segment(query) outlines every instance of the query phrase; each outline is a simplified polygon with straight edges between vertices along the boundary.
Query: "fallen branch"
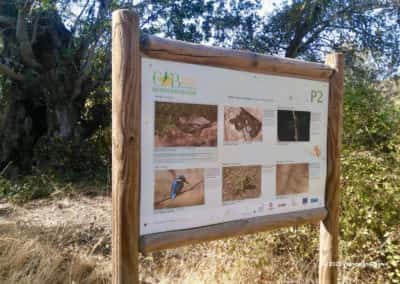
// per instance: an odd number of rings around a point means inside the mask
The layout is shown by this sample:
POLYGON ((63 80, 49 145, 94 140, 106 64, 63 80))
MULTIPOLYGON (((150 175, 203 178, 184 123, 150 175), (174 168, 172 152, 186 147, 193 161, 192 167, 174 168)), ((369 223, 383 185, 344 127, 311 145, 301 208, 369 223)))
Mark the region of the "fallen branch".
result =
POLYGON ((3 169, 0 173, 0 177, 1 175, 2 177, 12 163, 12 161, 10 161, 3 169))
POLYGON ((105 238, 104 236, 102 237, 98 240, 98 241, 93 247, 90 251, 88 255, 89 255, 89 256, 94 254, 97 249, 101 246, 105 238))

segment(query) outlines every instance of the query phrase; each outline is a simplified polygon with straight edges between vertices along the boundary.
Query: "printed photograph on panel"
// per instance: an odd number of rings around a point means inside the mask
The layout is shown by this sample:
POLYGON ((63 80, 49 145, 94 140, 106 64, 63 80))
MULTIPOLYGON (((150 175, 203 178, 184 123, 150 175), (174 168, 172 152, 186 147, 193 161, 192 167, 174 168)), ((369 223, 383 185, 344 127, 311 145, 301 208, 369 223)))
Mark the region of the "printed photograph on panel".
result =
POLYGON ((155 102, 155 147, 217 147, 217 121, 218 113, 216 105, 189 104, 179 103, 155 102))
POLYGON ((201 205, 205 203, 204 194, 204 169, 197 168, 195 169, 182 169, 156 170, 155 173, 154 209, 174 208, 201 205))
POLYGON ((305 193, 309 191, 309 163, 297 163, 295 164, 278 164, 276 167, 276 195, 284 195, 301 193, 305 193))
POLYGON ((278 110, 278 142, 293 142, 310 141, 310 121, 311 113, 306 111, 278 110))
POLYGON ((230 167, 223 167, 223 198, 222 198, 224 202, 229 201, 248 199, 260 197, 261 193, 261 166, 234 166, 230 167))
POLYGON ((262 141, 262 123, 263 113, 262 109, 251 107, 230 107, 226 106, 224 109, 224 142, 256 142, 262 141))

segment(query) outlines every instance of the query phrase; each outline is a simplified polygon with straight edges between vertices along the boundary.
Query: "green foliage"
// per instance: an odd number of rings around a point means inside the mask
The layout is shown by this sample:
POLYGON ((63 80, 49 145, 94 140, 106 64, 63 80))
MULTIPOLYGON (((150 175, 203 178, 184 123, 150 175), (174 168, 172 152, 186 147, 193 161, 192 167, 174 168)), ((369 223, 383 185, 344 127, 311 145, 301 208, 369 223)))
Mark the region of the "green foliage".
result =
POLYGON ((10 202, 20 204, 20 205, 33 200, 52 197, 55 198, 68 196, 70 197, 79 195, 94 196, 109 194, 110 184, 104 180, 94 179, 87 179, 81 178, 78 180, 73 180, 69 179, 65 176, 60 176, 49 171, 45 172, 38 169, 35 169, 31 175, 19 176, 12 180, 4 178, 0 172, 0 199, 4 199, 10 202))
POLYGON ((400 132, 399 128, 394 126, 400 124, 400 112, 398 108, 395 104, 393 98, 384 95, 372 87, 363 85, 365 86, 349 87, 346 88, 346 92, 344 106, 344 144, 348 149, 359 150, 365 150, 378 152, 395 153, 399 150, 400 136, 400 132))
MULTIPOLYGON (((400 245, 399 239, 388 242, 391 236, 399 234, 400 198, 400 172, 399 159, 393 160, 393 156, 386 154, 378 154, 366 151, 362 152, 352 151, 346 149, 343 153, 343 170, 342 174, 343 190, 341 202, 341 233, 344 247, 343 251, 345 258, 350 259, 354 262, 380 262, 386 265, 382 268, 389 275, 389 273, 395 273, 395 267, 391 265, 396 258, 400 257, 400 251, 393 248, 400 245)), ((395 278, 395 274, 390 274, 395 278)))
POLYGON ((2 121, 1 116, 1 114, 3 114, 5 109, 7 105, 7 101, 5 97, 5 91, 9 86, 10 83, 8 79, 7 81, 7 78, 0 75, 0 121, 2 121))
POLYGON ((54 175, 58 178, 66 181, 95 180, 106 182, 108 178, 108 172, 111 165, 111 138, 110 128, 97 131, 92 137, 83 141, 76 141, 72 140, 66 141, 54 138, 50 139, 42 138, 35 149, 34 158, 39 168, 54 175))
POLYGON ((363 262, 367 263, 380 262, 384 266, 377 268, 395 284, 400 280, 398 261, 400 257, 399 245, 400 213, 400 154, 399 150, 400 136, 400 131, 397 126, 400 122, 400 112, 390 97, 381 94, 371 87, 361 86, 357 88, 346 88, 344 111, 344 149, 342 155, 342 172, 341 223, 342 253, 346 259, 352 262, 363 262))
POLYGON ((217 45, 231 46, 237 36, 236 47, 241 48, 240 44, 245 41, 253 41, 257 29, 263 22, 258 13, 261 8, 261 0, 224 1, 210 0, 152 0, 150 1, 141 1, 137 6, 143 22, 143 32, 154 34, 161 34, 166 37, 198 43, 206 41, 211 41, 217 45))
MULTIPOLYGON (((330 49, 343 50, 347 52, 366 53, 370 64, 372 59, 380 66, 380 75, 393 73, 393 66, 398 66, 400 61, 399 52, 399 38, 392 35, 398 34, 400 27, 399 23, 398 4, 395 0, 366 0, 362 1, 356 0, 317 0, 313 1, 303 0, 286 1, 274 10, 263 30, 256 38, 260 45, 265 42, 264 46, 268 47, 271 53, 281 53, 288 57, 301 57, 315 60, 323 57, 325 52, 330 49)), ((348 58, 351 64, 355 54, 348 58)))
POLYGON ((23 203, 31 200, 48 197, 55 189, 54 184, 54 178, 50 176, 41 174, 36 174, 34 175, 22 177, 16 181, 12 182, 0 176, 0 198, 4 198, 10 201, 17 203, 23 203))

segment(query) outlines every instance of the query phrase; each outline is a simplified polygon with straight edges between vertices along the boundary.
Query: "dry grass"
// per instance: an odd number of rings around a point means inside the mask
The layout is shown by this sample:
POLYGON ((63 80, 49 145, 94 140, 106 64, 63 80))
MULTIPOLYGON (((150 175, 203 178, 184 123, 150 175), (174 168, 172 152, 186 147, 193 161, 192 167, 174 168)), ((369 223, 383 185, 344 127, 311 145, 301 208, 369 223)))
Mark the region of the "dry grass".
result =
POLYGON ((156 253, 144 258, 141 263, 142 279, 149 283, 301 283, 316 283, 317 254, 299 260, 295 254, 296 248, 291 252, 285 247, 285 253, 281 254, 281 249, 270 245, 276 241, 274 234, 258 234, 250 236, 242 237, 219 241, 156 253))
MULTIPOLYGON (((22 208, 7 204, 0 204, 0 283, 110 283, 111 270, 110 251, 110 239, 111 203, 109 198, 95 199, 84 198, 46 201, 31 203, 22 208)), ((309 225, 297 228, 290 228, 267 233, 262 233, 159 252, 140 257, 140 278, 143 283, 279 283, 317 283, 318 249, 318 227, 309 225)), ((353 267, 340 271, 340 279, 345 283, 382 283, 386 281, 383 273, 376 269, 353 267)), ((357 256, 343 256, 342 261, 358 261, 357 256)))
POLYGON ((23 207, 19 207, 8 204, 0 204, 0 283, 109 283, 111 274, 110 259, 110 231, 106 217, 110 213, 106 210, 110 199, 87 199, 67 200, 46 200, 28 203, 23 207), (107 207, 94 205, 102 201, 106 201, 107 207), (93 223, 98 219, 98 224, 93 223))
POLYGON ((53 246, 51 241, 46 243, 38 237, 34 238, 25 238, 24 231, 20 231, 14 226, 5 231, 2 230, 2 237, 0 237, 0 283, 40 283, 44 284, 65 283, 109 283, 110 271, 106 269, 102 269, 100 265, 96 265, 95 258, 82 256, 78 253, 68 253, 59 248, 53 246))

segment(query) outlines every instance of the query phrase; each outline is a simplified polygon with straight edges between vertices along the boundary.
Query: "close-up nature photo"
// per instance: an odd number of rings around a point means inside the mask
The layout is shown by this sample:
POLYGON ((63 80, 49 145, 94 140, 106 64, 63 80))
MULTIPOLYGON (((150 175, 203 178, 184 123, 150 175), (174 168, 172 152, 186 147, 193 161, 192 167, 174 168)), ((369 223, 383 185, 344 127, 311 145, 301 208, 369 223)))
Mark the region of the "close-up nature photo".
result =
POLYGON ((245 199, 258 198, 261 194, 261 166, 233 166, 231 167, 223 167, 223 187, 222 200, 225 202, 230 201, 241 200, 245 199))
POLYGON ((160 102, 156 102, 155 105, 155 134, 154 132, 155 147, 215 147, 217 144, 217 106, 211 105, 206 105, 160 102))
POLYGON ((204 169, 188 169, 178 170, 171 169, 167 170, 155 170, 155 177, 154 204, 154 209, 172 208, 190 206, 200 205, 204 204, 204 169))
POLYGON ((263 110, 258 108, 250 107, 232 107, 224 106, 224 143, 235 142, 253 142, 262 141, 262 126, 263 110))

